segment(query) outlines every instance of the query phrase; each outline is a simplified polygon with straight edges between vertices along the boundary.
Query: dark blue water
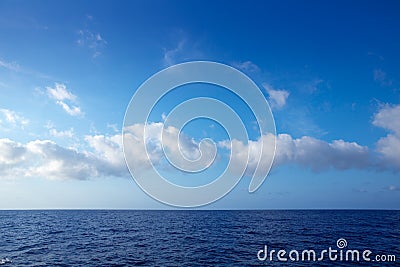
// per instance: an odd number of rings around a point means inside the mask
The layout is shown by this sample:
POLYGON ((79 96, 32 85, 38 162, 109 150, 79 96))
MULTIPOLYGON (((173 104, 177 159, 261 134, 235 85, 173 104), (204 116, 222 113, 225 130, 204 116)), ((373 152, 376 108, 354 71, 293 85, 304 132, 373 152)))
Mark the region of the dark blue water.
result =
POLYGON ((7 266, 197 266, 258 266, 262 265, 279 266, 346 266, 358 264, 366 266, 400 266, 400 211, 0 211, 0 266, 7 266), (319 252, 330 247, 337 249, 336 242, 340 238, 345 238, 348 244, 345 249, 372 250, 371 258, 377 254, 395 255, 397 262, 367 262, 331 261, 325 258, 321 262, 297 261, 280 262, 276 257, 271 260, 260 261, 257 257, 257 252, 267 246, 269 250, 301 251, 307 249, 314 249, 319 257, 319 252))

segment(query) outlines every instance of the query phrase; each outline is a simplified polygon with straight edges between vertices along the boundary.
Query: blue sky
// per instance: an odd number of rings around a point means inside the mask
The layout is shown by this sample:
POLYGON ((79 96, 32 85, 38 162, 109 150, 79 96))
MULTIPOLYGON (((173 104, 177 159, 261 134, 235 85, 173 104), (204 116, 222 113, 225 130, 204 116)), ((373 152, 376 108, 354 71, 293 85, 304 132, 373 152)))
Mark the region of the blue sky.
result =
MULTIPOLYGON (((127 172, 121 148, 121 132, 125 110, 136 89, 153 74, 173 64, 196 60, 210 60, 230 65, 242 71, 255 81, 272 107, 277 129, 277 152, 274 166, 261 188, 251 195, 247 191, 249 179, 244 178, 230 194, 206 208, 255 208, 275 209, 298 208, 361 208, 398 209, 400 201, 400 32, 399 3, 395 1, 338 1, 332 2, 310 1, 255 1, 251 3, 215 1, 143 1, 127 2, 85 1, 80 3, 67 1, 0 1, 0 170, 0 208, 166 208, 140 190, 127 172)), ((236 103, 232 96, 210 86, 200 86, 195 90, 173 94, 160 103, 152 118, 153 123, 162 123, 162 113, 168 113, 177 103, 191 97, 207 95, 231 103, 236 103)), ((186 134, 196 139, 209 136, 218 141, 225 139, 224 130, 209 121, 200 121, 186 129, 186 134)), ((251 126, 251 116, 242 108, 243 120, 251 126)), ((251 139, 256 142, 258 133, 250 131, 251 139)))

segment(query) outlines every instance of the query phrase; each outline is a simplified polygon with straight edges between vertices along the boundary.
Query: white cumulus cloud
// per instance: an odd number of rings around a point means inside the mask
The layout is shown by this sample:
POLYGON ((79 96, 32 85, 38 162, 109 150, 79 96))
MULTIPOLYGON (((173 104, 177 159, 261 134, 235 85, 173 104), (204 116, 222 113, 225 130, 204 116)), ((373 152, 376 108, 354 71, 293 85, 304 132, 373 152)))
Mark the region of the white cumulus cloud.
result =
POLYGON ((267 92, 269 97, 268 98, 270 105, 271 103, 272 108, 276 108, 279 109, 285 106, 286 104, 287 98, 288 98, 290 93, 288 91, 284 90, 278 90, 274 89, 268 84, 264 83, 263 86, 267 92))
POLYGON ((96 135, 92 136, 88 135, 85 138, 88 144, 94 151, 93 155, 94 155, 103 162, 107 165, 108 172, 116 174, 120 174, 124 173, 125 169, 125 162, 122 147, 122 135, 118 134, 110 136, 100 135, 96 135))
MULTIPOLYGON (((111 159, 105 156, 102 150, 98 151, 96 145, 91 143, 88 144, 94 151, 86 150, 79 151, 74 148, 63 147, 50 140, 36 140, 23 144, 7 139, 0 139, 0 175, 4 178, 39 177, 50 179, 74 179, 83 180, 96 177, 109 176, 127 176, 127 171, 123 159, 122 149, 119 142, 115 146, 115 155, 119 155, 119 157, 111 159)), ((115 140, 111 136, 110 140, 115 140)))
MULTIPOLYGON (((0 139, 0 177, 5 178, 34 177, 41 177, 47 179, 75 179, 82 180, 106 176, 125 177, 129 175, 125 162, 123 151, 121 134, 109 135, 88 135, 84 137, 86 149, 79 150, 71 147, 63 147, 50 140, 34 140, 24 144, 8 139, 0 139)), ((162 163, 164 156, 162 148, 163 141, 164 147, 177 162, 183 166, 190 161, 178 161, 183 158, 177 156, 183 154, 188 160, 200 158, 199 143, 184 135, 180 137, 180 146, 177 145, 178 129, 171 127, 166 127, 163 137, 161 133, 163 128, 163 123, 151 123, 146 126, 146 145, 152 163, 157 165, 162 163)), ((147 154, 137 149, 142 143, 144 124, 137 124, 130 127, 128 133, 129 153, 133 153, 132 159, 141 168, 146 168, 147 154)), ((72 131, 56 131, 50 122, 48 126, 50 132, 55 136, 66 136, 73 135, 72 131)), ((205 155, 206 160, 211 155, 205 155)), ((206 146, 205 152, 210 151, 206 146)))
POLYGON ((379 139, 376 148, 379 153, 381 157, 380 164, 382 168, 391 168, 395 171, 400 171, 400 105, 385 105, 374 115, 373 122, 374 125, 385 129, 389 131, 388 135, 379 139))
POLYGON ((66 100, 75 101, 76 99, 76 95, 75 95, 71 92, 67 90, 66 85, 64 84, 55 83, 55 84, 54 88, 49 87, 45 88, 47 89, 47 93, 49 97, 54 99, 57 100, 66 100))
MULTIPOLYGON (((400 118, 400 105, 385 105, 373 116, 373 124, 388 130, 388 134, 376 142, 376 149, 370 149, 357 143, 340 140, 326 141, 308 136, 295 138, 288 134, 279 134, 275 137, 271 134, 267 134, 246 143, 236 140, 218 142, 219 147, 227 149, 236 148, 236 154, 231 155, 233 162, 241 163, 247 162, 246 174, 252 175, 257 168, 269 168, 268 160, 264 158, 259 162, 259 156, 272 157, 272 153, 269 148, 273 145, 276 137, 276 148, 274 165, 295 164, 309 169, 313 171, 359 169, 385 171, 400 171, 400 124, 396 118, 400 118)), ((80 145, 81 149, 61 146, 50 140, 35 140, 23 144, 6 138, 0 139, 0 178, 39 176, 50 179, 87 179, 106 176, 114 176, 118 177, 129 176, 125 162, 121 134, 107 135, 85 135, 84 143, 80 145)), ((201 143, 182 133, 176 128, 171 126, 165 127, 162 121, 146 124, 135 124, 128 127, 124 131, 127 148, 125 152, 134 165, 140 168, 148 168, 148 156, 154 166, 163 167, 165 163, 165 152, 179 166, 190 169, 196 160, 200 158, 199 166, 212 161, 215 157, 212 144, 205 142, 205 149, 200 151, 201 143), (143 152, 143 145, 147 148, 147 154, 143 152)), ((48 127, 50 134, 59 137, 68 137, 73 135, 73 129, 58 132, 50 123, 48 127)), ((18 118, 11 112, 0 111, 10 122, 17 122, 18 118)))
POLYGON ((125 153, 127 153, 127 159, 131 160, 130 164, 144 168, 149 168, 147 157, 149 157, 153 165, 162 164, 162 160, 165 159, 164 151, 170 160, 172 160, 176 166, 186 170, 194 170, 208 165, 213 162, 215 156, 213 146, 209 143, 202 143, 203 147, 202 153, 199 151, 200 143, 180 132, 177 128, 170 126, 164 128, 164 124, 160 122, 147 124, 145 127, 144 124, 135 124, 130 126, 125 129, 125 153), (148 154, 142 152, 146 147, 148 154))
MULTIPOLYGON (((274 165, 295 164, 308 168, 314 171, 320 171, 330 169, 334 169, 343 170, 357 168, 361 169, 368 167, 370 163, 369 152, 368 148, 359 145, 353 142, 346 142, 342 140, 337 140, 330 142, 324 141, 307 136, 295 139, 291 136, 287 134, 280 134, 276 136, 276 147, 274 165)), ((265 159, 258 163, 258 159, 262 149, 264 150, 263 155, 267 158, 272 157, 270 146, 274 145, 272 134, 267 134, 262 136, 255 141, 249 141, 247 145, 237 140, 232 140, 231 142, 225 141, 220 143, 221 147, 229 148, 231 144, 240 147, 237 154, 232 155, 233 159, 248 162, 247 167, 246 174, 253 174, 257 167, 257 163, 262 168, 270 168, 265 159), (247 157, 247 151, 249 151, 249 157, 247 157)))
POLYGON ((367 168, 370 163, 369 149, 354 142, 348 142, 341 140, 335 140, 331 142, 328 142, 308 136, 294 139, 289 134, 278 134, 277 139, 276 164, 295 163, 309 168, 315 171, 320 171, 328 169, 335 169, 342 170, 358 168, 359 169, 367 168))

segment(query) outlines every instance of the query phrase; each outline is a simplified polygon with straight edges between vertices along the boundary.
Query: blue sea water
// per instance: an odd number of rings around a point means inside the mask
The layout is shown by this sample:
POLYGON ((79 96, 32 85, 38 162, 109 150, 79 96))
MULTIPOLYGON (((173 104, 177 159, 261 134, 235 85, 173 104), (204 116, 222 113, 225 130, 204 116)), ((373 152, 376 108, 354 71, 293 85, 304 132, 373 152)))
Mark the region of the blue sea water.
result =
POLYGON ((191 210, 153 211, 79 210, 46 210, 44 211, 0 211, 0 266, 7 266, 234 266, 352 266, 356 265, 369 266, 400 266, 400 211, 299 211, 197 211, 191 210), (396 255, 396 262, 332 261, 326 257, 321 261, 278 261, 276 254, 273 259, 259 260, 257 254, 267 246, 268 252, 282 249, 287 251, 313 249, 319 257, 319 252, 330 247, 338 249, 336 242, 343 237, 348 245, 342 249, 371 250, 370 259, 375 255, 396 255))

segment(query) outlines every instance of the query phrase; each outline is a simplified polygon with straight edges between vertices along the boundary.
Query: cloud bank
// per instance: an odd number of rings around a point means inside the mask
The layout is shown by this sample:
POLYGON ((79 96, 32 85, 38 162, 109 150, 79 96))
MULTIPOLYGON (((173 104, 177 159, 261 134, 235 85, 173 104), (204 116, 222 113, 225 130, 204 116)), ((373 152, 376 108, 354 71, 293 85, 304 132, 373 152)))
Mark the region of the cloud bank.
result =
MULTIPOLYGON (((72 179, 83 180, 106 176, 125 177, 129 176, 123 153, 121 133, 109 136, 103 135, 88 135, 84 138, 87 149, 81 150, 70 147, 63 147, 50 140, 36 140, 24 144, 5 138, 0 140, 0 177, 5 178, 34 177, 42 177, 48 179, 72 179)), ((179 166, 190 168, 190 161, 200 158, 199 143, 184 135, 180 135, 180 144, 179 148, 176 141, 179 136, 179 129, 172 127, 167 127, 163 136, 161 133, 164 126, 162 123, 152 123, 147 125, 145 139, 150 158, 153 164, 162 165, 164 156, 162 144, 163 139, 164 147, 169 154, 171 159, 177 160, 179 166), (182 151, 184 158, 180 157, 182 151)), ((147 169, 147 155, 137 148, 142 143, 144 124, 136 124, 129 127, 128 138, 131 148, 128 153, 133 153, 133 158, 136 166, 147 169)), ((50 133, 57 137, 67 137, 73 133, 69 131, 59 132, 50 126, 50 133)), ((205 154, 205 160, 214 156, 205 154)), ((211 151, 206 147, 204 151, 211 151)))
MULTIPOLYGON (((68 148, 57 145, 55 142, 48 140, 36 140, 23 144, 7 139, 0 139, 0 177, 5 178, 36 177, 42 177, 48 179, 71 179, 84 180, 96 177, 107 176, 123 176, 127 174, 121 148, 113 145, 114 153, 117 157, 111 160, 108 156, 108 147, 110 142, 114 142, 117 137, 112 137, 102 139, 103 144, 102 151, 97 151, 96 143, 90 140, 89 144, 94 150, 94 152, 84 151, 79 151, 73 148, 68 148)), ((92 139, 101 139, 100 137, 93 136, 92 139)))
MULTIPOLYGON (((30 177, 41 177, 49 179, 76 179, 81 180, 106 176, 125 177, 129 176, 125 162, 122 147, 122 134, 108 135, 88 135, 84 138, 87 149, 81 150, 69 147, 63 147, 50 140, 37 140, 22 144, 6 138, 0 139, 0 177, 5 178, 30 177)), ((342 140, 334 140, 329 142, 306 136, 295 138, 288 134, 280 134, 276 136, 276 149, 274 166, 293 164, 302 166, 316 172, 333 169, 338 170, 358 169, 367 170, 400 172, 400 122, 394 118, 400 118, 400 105, 384 105, 373 117, 373 125, 386 129, 389 133, 377 141, 375 148, 369 148, 356 143, 342 140)), ((162 145, 171 159, 175 160, 177 165, 186 168, 190 168, 190 162, 197 159, 203 154, 204 159, 200 164, 211 163, 215 156, 212 152, 212 145, 206 145, 200 154, 199 142, 183 134, 179 135, 179 129, 170 126, 166 127, 163 136, 161 133, 164 126, 161 122, 147 124, 145 137, 143 124, 136 124, 129 127, 126 139, 131 149, 126 153, 132 153, 131 158, 136 166, 147 168, 147 156, 151 159, 152 163, 160 166, 166 162, 162 145), (134 149, 144 144, 141 141, 144 136, 148 155, 142 153, 140 149, 134 149), (178 147, 177 142, 179 137, 180 142, 178 147)), ((274 135, 268 134, 245 144, 237 140, 219 142, 218 146, 222 149, 229 149, 232 145, 241 148, 239 153, 232 155, 232 160, 241 161, 248 161, 246 174, 252 174, 256 169, 261 148, 261 140, 265 144, 272 144, 274 135), (249 157, 247 157, 247 149, 249 149, 249 157)), ((59 132, 54 132, 54 135, 69 135, 59 132)), ((67 94, 59 94, 65 97, 73 97, 67 94)), ((261 167, 268 168, 261 161, 261 167)))

